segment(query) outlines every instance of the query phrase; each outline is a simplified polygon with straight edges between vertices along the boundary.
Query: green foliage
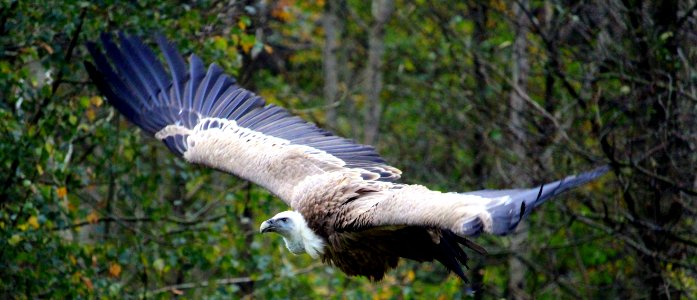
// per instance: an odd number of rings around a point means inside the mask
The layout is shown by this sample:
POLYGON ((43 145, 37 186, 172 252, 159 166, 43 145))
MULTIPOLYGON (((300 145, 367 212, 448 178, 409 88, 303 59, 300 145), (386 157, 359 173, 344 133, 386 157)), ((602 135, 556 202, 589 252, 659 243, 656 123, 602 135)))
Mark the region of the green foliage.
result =
MULTIPOLYGON (((0 1, 0 226, 0 297, 24 299, 43 298, 164 298, 182 295, 187 298, 298 298, 449 299, 469 296, 468 286, 436 264, 403 262, 380 283, 344 276, 339 270, 286 251, 280 238, 257 235, 259 223, 286 207, 266 191, 234 177, 185 163, 126 121, 100 96, 88 79, 81 62, 88 59, 84 43, 97 40, 100 33, 118 30, 147 37, 161 31, 186 54, 192 52, 217 65, 268 100, 320 125, 326 122, 322 96, 323 1, 272 1, 265 4, 203 0, 183 4, 166 1, 0 1)), ((531 179, 547 179, 582 170, 605 154, 601 138, 610 135, 616 152, 639 147, 626 136, 644 137, 648 122, 662 107, 646 104, 669 93, 695 90, 675 87, 667 74, 682 74, 694 81, 694 70, 684 67, 670 48, 681 35, 678 30, 645 33, 653 56, 646 58, 659 75, 652 79, 633 66, 642 54, 632 39, 622 38, 597 52, 615 54, 601 63, 593 61, 603 33, 589 25, 585 44, 567 36, 549 42, 538 32, 528 32, 530 71, 526 89, 533 101, 562 123, 566 138, 556 131, 549 118, 532 109, 525 117, 527 159, 518 157, 510 149, 517 141, 510 131, 508 100, 511 94, 510 69, 516 25, 511 23, 511 7, 503 1, 484 1, 486 20, 476 23, 477 1, 398 1, 385 33, 384 81, 379 149, 389 162, 404 171, 405 182, 425 184, 434 189, 459 191, 481 188, 503 188, 516 180, 506 174, 511 165, 529 165, 531 179), (556 70, 550 63, 556 55, 556 70)), ((688 235, 686 246, 642 249, 658 238, 630 226, 660 223, 652 218, 639 219, 643 210, 653 213, 648 196, 638 197, 637 212, 627 213, 626 190, 645 187, 647 181, 634 182, 642 173, 623 164, 615 175, 627 180, 617 191, 607 178, 560 202, 546 204, 531 215, 529 236, 525 246, 529 267, 525 290, 531 297, 544 299, 577 298, 646 297, 644 266, 652 263, 668 290, 690 297, 696 295, 694 237, 688 235), (672 255, 661 262, 650 255, 672 255)), ((358 137, 362 128, 360 114, 367 100, 362 90, 371 12, 370 2, 349 0, 344 3, 345 16, 340 51, 342 96, 335 131, 342 136, 358 137)), ((509 238, 479 237, 490 253, 487 257, 472 253, 470 277, 479 276, 485 298, 507 297, 509 238)), ((575 32, 579 13, 561 3, 534 3, 536 10, 551 14, 571 32, 575 32)), ((695 220, 683 217, 664 223, 693 235, 695 220)), ((693 132, 687 125, 671 127, 670 132, 693 132)), ((688 49, 680 59, 695 61, 695 52, 688 49)))

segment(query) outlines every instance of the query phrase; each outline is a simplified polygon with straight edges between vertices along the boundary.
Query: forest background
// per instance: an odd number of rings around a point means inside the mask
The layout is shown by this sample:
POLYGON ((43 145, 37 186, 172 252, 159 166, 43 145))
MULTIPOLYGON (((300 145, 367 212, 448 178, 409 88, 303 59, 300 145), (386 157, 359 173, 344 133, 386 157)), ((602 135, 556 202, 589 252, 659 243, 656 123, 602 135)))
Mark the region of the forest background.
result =
POLYGON ((168 298, 180 295, 189 298, 299 298, 448 299, 457 297, 531 299, 624 298, 697 299, 697 69, 697 2, 620 0, 600 1, 521 0, 459 1, 346 0, 328 1, 26 1, 0 0, 0 297, 5 298, 168 298), (531 186, 609 163, 611 174, 538 208, 512 237, 481 236, 475 240, 489 250, 488 256, 473 253, 466 284, 437 264, 403 262, 380 283, 351 277, 306 256, 295 256, 285 250, 281 238, 258 235, 258 224, 286 207, 265 190, 234 177, 185 163, 131 125, 102 98, 88 78, 82 64, 88 58, 84 43, 98 39, 100 33, 120 31, 143 36, 151 46, 153 33, 162 32, 186 54, 196 53, 209 63, 214 62, 265 99, 342 136, 375 146, 388 162, 404 171, 403 181, 448 191, 531 186))

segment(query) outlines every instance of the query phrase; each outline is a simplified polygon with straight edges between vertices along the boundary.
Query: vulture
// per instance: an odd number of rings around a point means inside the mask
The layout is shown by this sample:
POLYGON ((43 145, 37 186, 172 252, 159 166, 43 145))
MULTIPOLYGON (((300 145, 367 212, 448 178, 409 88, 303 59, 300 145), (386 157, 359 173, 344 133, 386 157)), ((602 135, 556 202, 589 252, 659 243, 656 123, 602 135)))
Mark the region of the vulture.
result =
POLYGON ((225 74, 219 66, 212 64, 207 68, 198 56, 191 54, 188 65, 173 45, 160 34, 154 35, 162 56, 168 65, 166 69, 156 53, 137 37, 120 33, 117 40, 107 33, 100 36, 101 48, 94 42, 86 43, 93 62, 86 61, 85 66, 91 79, 106 98, 125 118, 165 144, 173 153, 191 163, 207 166, 239 177, 264 187, 287 204, 292 210, 279 213, 260 225, 261 233, 273 232, 281 235, 289 251, 295 254, 308 254, 340 269, 349 276, 364 276, 375 281, 382 279, 387 271, 396 267, 400 258, 423 262, 436 260, 467 282, 462 266, 466 266, 467 257, 463 246, 485 255, 485 249, 468 239, 483 233, 504 235, 512 232, 523 218, 533 209, 554 196, 595 179, 607 171, 607 166, 530 189, 484 190, 461 193, 435 191, 420 185, 398 183, 402 171, 391 166, 371 147, 335 135, 301 119, 282 108, 265 102, 262 98, 239 86, 234 78, 225 74))

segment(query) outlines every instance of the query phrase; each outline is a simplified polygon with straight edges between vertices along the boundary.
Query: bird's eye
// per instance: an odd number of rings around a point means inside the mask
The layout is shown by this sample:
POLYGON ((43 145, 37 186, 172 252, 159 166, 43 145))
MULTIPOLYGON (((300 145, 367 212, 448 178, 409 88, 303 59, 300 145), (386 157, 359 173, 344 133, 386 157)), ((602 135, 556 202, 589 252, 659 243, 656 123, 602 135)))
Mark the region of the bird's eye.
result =
POLYGON ((279 221, 283 222, 287 222, 288 220, 288 218, 284 217, 282 218, 280 218, 279 221))

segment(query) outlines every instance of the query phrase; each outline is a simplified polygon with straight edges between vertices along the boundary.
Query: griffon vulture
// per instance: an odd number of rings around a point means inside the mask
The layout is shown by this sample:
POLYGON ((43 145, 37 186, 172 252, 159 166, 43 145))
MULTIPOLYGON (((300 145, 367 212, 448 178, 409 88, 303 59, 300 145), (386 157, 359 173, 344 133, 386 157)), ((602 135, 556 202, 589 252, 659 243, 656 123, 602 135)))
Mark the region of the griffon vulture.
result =
POLYGON ((486 190, 463 193, 446 193, 430 190, 424 186, 397 183, 402 171, 387 164, 372 147, 336 136, 291 114, 282 108, 265 102, 262 98, 241 87, 214 63, 206 69, 199 56, 191 55, 188 66, 177 50, 162 35, 155 38, 168 65, 167 70, 152 50, 136 37, 119 34, 120 46, 104 33, 101 42, 106 55, 93 42, 86 45, 94 61, 84 63, 91 78, 109 102, 131 122, 163 142, 170 150, 190 163, 200 164, 236 175, 264 187, 286 203, 293 210, 280 213, 261 224, 260 231, 281 234, 290 252, 297 254, 305 253, 337 267, 347 274, 364 276, 378 281, 403 258, 424 262, 436 260, 465 280, 461 265, 466 263, 467 257, 460 244, 484 254, 483 248, 466 239, 484 232, 499 235, 509 234, 531 210, 552 197, 597 178, 607 171, 605 167, 530 189, 500 190, 486 190))

